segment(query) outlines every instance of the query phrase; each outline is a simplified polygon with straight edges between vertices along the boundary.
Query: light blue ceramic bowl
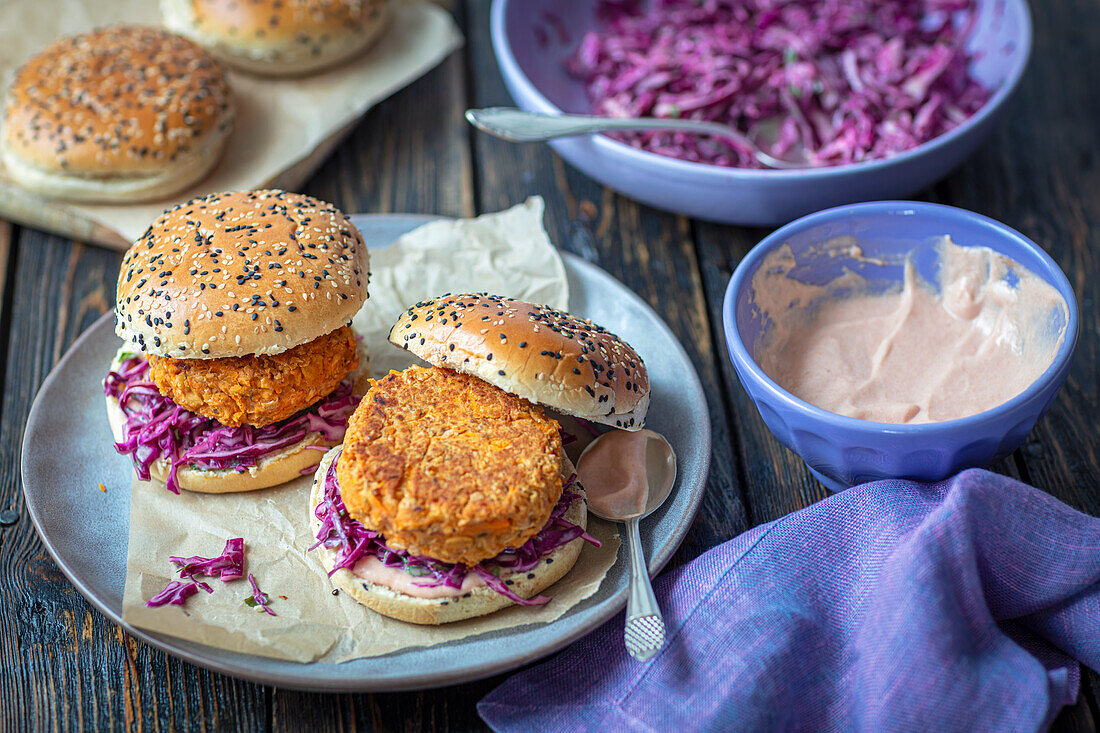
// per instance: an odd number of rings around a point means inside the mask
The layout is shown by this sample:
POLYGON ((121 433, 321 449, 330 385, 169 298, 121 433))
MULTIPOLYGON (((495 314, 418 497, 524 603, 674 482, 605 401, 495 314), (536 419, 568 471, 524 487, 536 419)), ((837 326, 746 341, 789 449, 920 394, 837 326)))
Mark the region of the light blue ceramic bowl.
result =
MULTIPOLYGON (((564 139, 550 143, 561 156, 596 181, 650 206, 704 220, 745 225, 777 225, 825 207, 874 199, 906 197, 934 183, 958 165, 985 139, 1025 70, 1032 43, 1031 19, 1025 0, 978 0, 979 18, 967 47, 978 55, 971 69, 976 78, 995 93, 982 110, 962 125, 948 133, 892 159, 837 167, 791 171, 733 169, 679 160, 639 150, 601 135, 564 139)), ((585 31, 595 27, 596 0, 494 0, 491 15, 492 42, 503 78, 517 105, 526 110, 550 114, 588 112, 589 106, 581 82, 565 73, 563 62, 571 54, 585 31)))
MULTIPOLYGON (((952 207, 916 202, 874 202, 831 209, 807 216, 781 228, 755 246, 737 267, 728 285, 723 306, 723 324, 729 352, 741 382, 769 429, 785 445, 797 453, 825 485, 834 490, 872 480, 895 477, 937 482, 965 468, 985 466, 1015 450, 1051 404, 1067 375, 1077 341, 1079 319, 1076 299, 1066 276, 1040 247, 1016 231, 987 217, 952 207), (935 240, 949 234, 958 245, 985 245, 1011 258, 1053 286, 1067 303, 1065 338, 1050 367, 1025 391, 997 407, 969 417, 936 423, 905 425, 872 422, 840 416, 811 405, 787 392, 764 373, 751 354, 768 323, 755 306, 751 280, 769 253, 787 243, 797 259, 806 249, 843 235, 854 236, 867 258, 883 257, 897 261, 897 256, 910 252, 924 280, 935 283, 935 240)), ((818 272, 813 276, 819 283, 832 279, 847 265, 859 270, 864 266, 841 260, 829 263, 830 273, 818 272)), ((903 267, 875 268, 875 279, 901 281, 903 267)))

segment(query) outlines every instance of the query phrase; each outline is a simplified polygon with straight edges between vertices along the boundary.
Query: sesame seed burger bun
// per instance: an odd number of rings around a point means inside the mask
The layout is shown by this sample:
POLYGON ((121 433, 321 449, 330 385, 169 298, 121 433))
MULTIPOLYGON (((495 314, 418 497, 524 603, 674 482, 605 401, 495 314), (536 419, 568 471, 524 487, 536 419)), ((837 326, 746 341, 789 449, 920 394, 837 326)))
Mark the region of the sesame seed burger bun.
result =
POLYGON ((199 181, 220 159, 233 126, 235 110, 224 67, 202 47, 182 37, 145 26, 114 26, 58 40, 26 62, 15 74, 6 101, 0 138, 0 154, 11 178, 23 188, 46 196, 93 202, 150 200, 167 196, 199 181))
POLYGON ((569 415, 627 430, 643 428, 650 397, 648 374, 640 356, 618 336, 588 321, 545 306, 487 294, 461 294, 444 296, 416 304, 403 313, 390 331, 389 341, 434 365, 473 375, 505 391, 569 415))
MULTIPOLYGON (((347 569, 340 569, 330 576, 334 586, 360 603, 386 616, 410 623, 437 625, 481 616, 512 605, 512 601, 485 585, 478 585, 463 595, 431 599, 409 595, 387 585, 364 580, 347 569)), ((531 572, 504 574, 499 577, 520 597, 529 598, 548 588, 568 573, 576 563, 586 540, 579 537, 548 554, 531 572)), ((309 504, 311 536, 316 536, 322 525, 313 510, 324 498, 324 479, 340 450, 332 449, 324 456, 316 471, 309 504)), ((587 529, 587 509, 580 486, 575 486, 576 492, 582 494, 582 499, 574 502, 564 517, 567 521, 587 529)), ((331 572, 336 562, 336 551, 320 545, 313 551, 319 553, 325 572, 331 572)), ((574 469, 567 458, 563 460, 562 473, 567 477, 574 469)))
POLYGON ((161 10, 167 27, 204 45, 228 64, 248 72, 267 75, 302 75, 339 63, 363 51, 374 43, 386 28, 392 12, 386 0, 211 0, 161 0, 161 10))
POLYGON ((272 190, 212 194, 178 206, 162 214, 125 255, 120 272, 116 308, 116 333, 136 351, 173 358, 212 358, 278 354, 315 339, 349 323, 367 298, 369 254, 356 227, 336 207, 308 196, 272 190))
MULTIPOLYGON (((203 470, 191 467, 180 468, 177 472, 177 482, 182 489, 199 493, 236 493, 263 489, 279 485, 297 478, 305 471, 317 465, 322 453, 317 447, 331 448, 333 444, 325 440, 320 433, 310 431, 302 441, 259 459, 258 465, 243 472, 232 470, 203 470)), ((352 374, 354 395, 363 396, 369 388, 370 364, 369 355, 364 343, 359 341, 359 366, 352 374)), ((123 428, 126 419, 116 398, 108 395, 106 401, 108 418, 115 441, 120 443, 125 439, 123 428)), ((161 457, 150 466, 150 475, 156 480, 166 484, 170 471, 170 461, 161 457)), ((129 348, 123 346, 112 361, 111 370, 118 370, 129 348)))

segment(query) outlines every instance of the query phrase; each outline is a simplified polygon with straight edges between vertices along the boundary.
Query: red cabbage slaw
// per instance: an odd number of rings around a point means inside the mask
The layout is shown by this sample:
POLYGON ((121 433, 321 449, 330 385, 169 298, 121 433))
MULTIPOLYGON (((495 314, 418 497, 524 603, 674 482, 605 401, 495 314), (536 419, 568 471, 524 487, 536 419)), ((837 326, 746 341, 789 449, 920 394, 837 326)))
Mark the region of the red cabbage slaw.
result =
POLYGON ((210 558, 195 556, 185 558, 173 556, 169 557, 169 561, 176 565, 182 578, 192 578, 199 574, 211 577, 218 577, 223 583, 243 578, 244 538, 234 538, 227 541, 222 554, 215 558, 210 558))
POLYGON ((173 580, 168 583, 165 589, 148 600, 145 606, 152 607, 160 607, 166 605, 175 605, 183 607, 190 596, 196 594, 200 588, 211 594, 214 590, 206 583, 192 579, 187 581, 173 580))
POLYGON ((379 533, 368 529, 349 515, 341 497, 335 470, 337 454, 325 475, 323 498, 314 509, 315 516, 322 521, 311 550, 322 545, 336 552, 336 559, 329 576, 341 569, 351 569, 364 556, 373 556, 388 567, 401 569, 419 579, 413 584, 424 587, 445 586, 460 590, 467 575, 472 571, 491 588, 518 605, 530 606, 547 604, 551 598, 540 595, 526 600, 511 590, 509 581, 500 577, 505 574, 531 572, 548 554, 579 537, 599 548, 601 543, 583 529, 563 518, 580 495, 568 489, 577 481, 575 473, 568 479, 547 523, 537 535, 518 548, 509 548, 495 557, 470 566, 442 562, 428 557, 412 555, 405 551, 389 547, 379 533))
MULTIPOLYGON (((647 5, 639 0, 601 0, 597 10, 601 28, 587 33, 566 65, 572 74, 584 80, 595 114, 616 117, 649 116, 717 121, 735 128, 777 159, 793 158, 803 153, 809 166, 832 166, 892 157, 952 130, 979 110, 991 94, 968 73, 971 56, 963 46, 977 15, 976 0, 655 0, 647 5)), ((618 140, 650 152, 694 162, 741 168, 763 168, 744 142, 672 131, 611 134, 618 140)))
POLYGON ((208 593, 213 593, 213 589, 203 581, 196 579, 196 575, 211 577, 218 577, 224 582, 240 579, 243 575, 244 545, 244 538, 232 538, 227 541, 222 554, 215 558, 196 556, 186 558, 173 556, 168 558, 177 568, 182 580, 173 580, 168 583, 165 589, 148 600, 145 606, 152 607, 160 607, 166 605, 184 606, 188 597, 198 592, 200 588, 208 593))
POLYGON ((261 458, 299 442, 312 432, 321 433, 329 443, 339 443, 343 438, 348 419, 361 398, 352 393, 352 379, 346 379, 328 396, 310 408, 282 421, 260 428, 247 425, 232 427, 184 409, 162 394, 148 376, 149 362, 141 354, 125 356, 117 371, 110 371, 104 382, 105 394, 117 399, 126 419, 123 428, 124 440, 114 445, 119 453, 131 456, 140 480, 150 480, 150 466, 159 459, 167 459, 171 465, 166 486, 173 493, 179 493, 177 474, 180 467, 188 466, 205 470, 233 470, 243 472, 256 465, 261 458))
POLYGON ((252 593, 245 601, 246 605, 260 608, 269 615, 274 616, 278 616, 275 612, 269 608, 269 595, 261 591, 252 573, 248 573, 248 579, 251 587, 252 593))
MULTIPOLYGON (((590 438, 594 438, 599 437, 600 433, 592 422, 570 414, 568 418, 574 421, 589 434, 590 438)), ((562 440, 563 448, 568 446, 578 441, 578 436, 567 431, 559 425, 559 432, 562 440)))

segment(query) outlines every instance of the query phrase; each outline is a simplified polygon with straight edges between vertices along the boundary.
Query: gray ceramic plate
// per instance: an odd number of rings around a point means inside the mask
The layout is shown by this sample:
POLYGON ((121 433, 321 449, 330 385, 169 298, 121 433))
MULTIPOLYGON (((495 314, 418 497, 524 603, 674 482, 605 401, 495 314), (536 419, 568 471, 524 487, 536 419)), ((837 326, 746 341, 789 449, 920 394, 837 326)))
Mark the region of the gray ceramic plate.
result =
MULTIPOLYGON (((452 643, 339 664, 287 662, 226 651, 144 631, 121 623, 129 515, 129 461, 112 451, 101 386, 105 370, 118 345, 109 313, 79 338, 44 382, 29 415, 22 452, 22 477, 28 510, 45 546, 67 577, 90 602, 134 636, 192 663, 238 677, 282 687, 326 691, 377 691, 423 688, 465 682, 508 670, 552 653, 606 621, 626 604, 627 574, 622 552, 597 593, 554 622, 469 638, 452 643), (100 482, 116 489, 101 495, 96 488, 100 482)), ((705 397, 692 363, 670 330, 642 300, 599 268, 569 254, 564 256, 571 289, 570 312, 587 317, 621 335, 639 351, 649 368, 652 396, 648 425, 668 438, 678 454, 680 473, 677 486, 664 507, 642 523, 642 536, 652 573, 662 568, 685 536, 703 495, 710 457, 710 429, 705 397)), ((359 216, 352 217, 371 246, 383 246, 429 219, 410 216, 359 216)))

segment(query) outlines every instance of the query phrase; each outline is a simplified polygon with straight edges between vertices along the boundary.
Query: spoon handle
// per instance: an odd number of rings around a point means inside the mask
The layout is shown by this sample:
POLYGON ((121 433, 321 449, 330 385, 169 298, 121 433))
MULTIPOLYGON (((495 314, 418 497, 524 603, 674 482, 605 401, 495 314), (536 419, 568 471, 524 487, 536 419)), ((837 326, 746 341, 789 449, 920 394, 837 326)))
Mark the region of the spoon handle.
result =
POLYGON ((524 111, 516 108, 493 107, 467 110, 465 116, 470 123, 482 131, 512 142, 540 142, 560 138, 619 130, 680 130, 732 140, 751 151, 758 161, 768 168, 789 169, 805 167, 806 161, 789 161, 777 159, 764 151, 750 139, 730 126, 715 122, 681 119, 653 118, 616 118, 569 114, 551 115, 524 111))
POLYGON ((726 125, 699 121, 656 118, 616 118, 582 115, 551 115, 529 112, 514 108, 495 107, 467 110, 466 115, 469 122, 480 129, 508 140, 519 142, 535 142, 612 130, 635 130, 658 129, 692 130, 706 134, 742 139, 741 135, 726 125))
POLYGON ((635 517, 626 521, 629 548, 630 578, 630 592, 627 606, 624 639, 625 645, 631 656, 640 661, 648 660, 662 648, 665 638, 665 628, 659 607, 653 591, 641 544, 639 528, 639 518, 635 517))

